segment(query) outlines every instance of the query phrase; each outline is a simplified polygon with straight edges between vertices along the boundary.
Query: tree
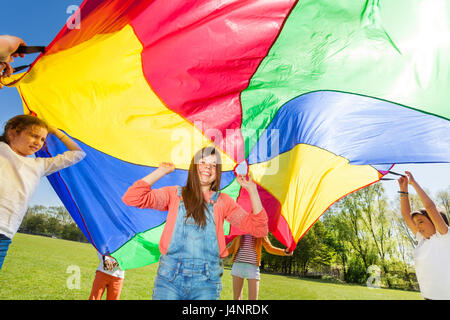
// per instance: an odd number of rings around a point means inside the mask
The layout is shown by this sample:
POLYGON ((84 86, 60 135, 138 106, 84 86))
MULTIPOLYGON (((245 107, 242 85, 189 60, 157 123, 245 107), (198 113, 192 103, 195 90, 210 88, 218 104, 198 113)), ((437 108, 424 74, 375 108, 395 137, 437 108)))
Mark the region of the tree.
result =
POLYGON ((61 233, 61 237, 64 239, 69 240, 83 242, 88 242, 88 241, 82 232, 75 223, 69 223, 63 225, 61 233))
POLYGON ((313 230, 316 224, 314 224, 312 228, 306 233, 298 243, 293 255, 295 262, 299 265, 301 274, 306 275, 308 271, 311 262, 316 253, 317 241, 316 236, 313 230))
POLYGON ((23 221, 19 231, 36 234, 51 236, 74 241, 88 242, 83 233, 73 221, 70 215, 64 207, 58 206, 47 207, 39 205, 34 205, 36 206, 29 207, 23 221))
POLYGON ((327 242, 328 246, 332 248, 335 253, 336 257, 336 262, 342 266, 343 277, 344 281, 348 281, 348 272, 350 251, 348 241, 346 240, 349 236, 350 229, 349 229, 347 224, 341 223, 338 213, 333 211, 335 207, 331 207, 323 216, 324 225, 329 232, 329 237, 327 238, 327 242))
POLYGON ((341 213, 340 215, 343 223, 347 225, 347 231, 345 235, 347 240, 353 249, 359 256, 362 261, 364 268, 366 269, 375 262, 370 258, 373 256, 371 251, 373 249, 368 237, 364 229, 363 216, 363 211, 364 205, 362 202, 362 191, 356 191, 356 192, 344 198, 340 205, 341 213))
POLYGON ((62 224, 66 224, 74 222, 71 216, 67 210, 62 206, 52 206, 47 208, 46 213, 51 216, 59 220, 62 224))
MULTIPOLYGON (((263 250, 261 264, 262 270, 266 266, 270 267, 272 270, 276 270, 286 274, 299 273, 306 275, 311 268, 317 268, 325 266, 330 266, 335 254, 334 250, 329 244, 331 235, 320 220, 318 220, 303 237, 298 243, 292 257, 277 256, 269 254, 263 250)), ((283 247, 283 245, 270 234, 269 238, 275 247, 283 247)))
MULTIPOLYGON (((417 283, 413 271, 413 250, 416 243, 415 235, 410 231, 400 214, 400 200, 397 196, 393 210, 390 207, 381 184, 377 183, 348 195, 336 203, 324 214, 323 219, 324 224, 331 236, 328 243, 334 250, 336 257, 335 262, 342 267, 345 281, 364 283, 367 278, 367 270, 370 265, 379 264, 384 274, 383 281, 390 287, 398 287, 417 288, 417 283)), ((437 196, 436 204, 449 212, 450 195, 448 191, 440 191, 437 196)), ((409 197, 411 205, 413 211, 423 207, 422 203, 416 194, 410 192, 409 197)))
POLYGON ((437 206, 442 207, 442 208, 445 212, 447 215, 447 217, 450 221, 450 186, 447 190, 443 190, 438 192, 436 197, 437 199, 437 206))
POLYGON ((44 226, 45 234, 50 235, 54 237, 60 238, 61 236, 62 227, 61 223, 57 218, 50 216, 45 216, 44 222, 44 226))
POLYGON ((326 226, 332 231, 333 237, 332 245, 343 268, 344 276, 344 280, 354 282, 363 283, 366 278, 366 272, 371 265, 380 263, 385 273, 389 272, 387 260, 392 249, 391 231, 391 218, 388 214, 388 204, 385 197, 383 188, 380 184, 375 184, 355 192, 345 197, 328 210, 324 218, 326 226))
MULTIPOLYGON (((393 241, 392 240, 392 223, 393 219, 388 208, 388 204, 384 193, 384 189, 380 183, 377 183, 361 190, 359 193, 362 199, 361 204, 363 206, 362 215, 362 220, 373 242, 384 274, 388 275, 388 266, 387 257, 392 250, 393 241)), ((389 277, 386 277, 388 287, 392 287, 389 281, 389 277)))
POLYGON ((44 234, 46 230, 45 229, 45 216, 40 214, 35 214, 31 212, 28 212, 25 216, 22 222, 21 226, 21 230, 22 230, 29 233, 44 234))

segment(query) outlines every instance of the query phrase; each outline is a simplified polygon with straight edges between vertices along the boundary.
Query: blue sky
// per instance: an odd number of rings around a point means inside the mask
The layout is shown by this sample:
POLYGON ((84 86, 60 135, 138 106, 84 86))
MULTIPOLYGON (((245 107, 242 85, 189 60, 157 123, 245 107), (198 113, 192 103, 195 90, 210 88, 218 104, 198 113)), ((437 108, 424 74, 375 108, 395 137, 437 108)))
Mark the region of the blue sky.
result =
MULTIPOLYGON (((4 12, 0 21, 0 34, 7 34, 19 36, 26 41, 28 45, 48 45, 62 28, 66 22, 70 15, 67 11, 70 6, 82 4, 82 0, 47 0, 43 1, 27 0, 21 1, 9 1, 5 8, 7 12, 4 12)), ((450 187, 450 164, 409 164, 407 165, 398 165, 394 167, 393 171, 402 173, 406 170, 411 171, 419 182, 433 194, 440 190, 446 189, 450 187)), ((0 120, 1 130, 8 119, 15 115, 23 113, 22 103, 19 95, 16 89, 12 88, 3 88, 0 92, 0 120)), ((37 191, 31 202, 31 205, 38 204, 49 206, 62 204, 46 179, 42 179, 37 191)), ((383 185, 391 199, 395 196, 398 189, 396 181, 384 181, 383 185)), ((16 60, 12 66, 17 66, 25 64, 30 64, 38 55, 30 55, 25 58, 16 60)))

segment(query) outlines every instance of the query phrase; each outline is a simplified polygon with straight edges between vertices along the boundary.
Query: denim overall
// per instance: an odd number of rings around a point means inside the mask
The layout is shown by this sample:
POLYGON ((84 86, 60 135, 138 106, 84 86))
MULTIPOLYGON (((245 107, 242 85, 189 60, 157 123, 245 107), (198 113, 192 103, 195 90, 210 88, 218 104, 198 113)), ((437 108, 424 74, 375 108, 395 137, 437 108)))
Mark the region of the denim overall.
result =
MULTIPOLYGON (((191 216, 186 220, 186 211, 183 200, 181 199, 171 240, 166 254, 160 257, 157 275, 155 280, 152 299, 157 300, 218 300, 222 289, 221 278, 223 271, 222 261, 219 255, 219 250, 213 210, 213 205, 220 193, 216 192, 211 198, 212 203, 208 203, 206 212, 207 220, 205 227, 199 227, 191 216)), ((181 197, 181 189, 178 187, 178 196, 181 197)))
POLYGON ((2 267, 2 266, 8 250, 9 246, 11 243, 11 239, 10 239, 2 234, 0 234, 0 271, 2 267))

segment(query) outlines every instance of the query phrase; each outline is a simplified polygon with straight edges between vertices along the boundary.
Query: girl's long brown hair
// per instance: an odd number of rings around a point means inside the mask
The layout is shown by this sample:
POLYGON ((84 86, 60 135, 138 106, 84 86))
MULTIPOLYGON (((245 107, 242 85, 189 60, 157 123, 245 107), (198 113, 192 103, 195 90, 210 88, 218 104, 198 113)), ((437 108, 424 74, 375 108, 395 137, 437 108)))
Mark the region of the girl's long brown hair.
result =
POLYGON ((222 167, 221 157, 218 151, 213 147, 205 147, 197 152, 193 158, 190 165, 187 182, 186 186, 182 188, 182 196, 186 211, 186 219, 191 216, 197 225, 203 228, 206 224, 206 215, 205 211, 207 210, 206 204, 202 193, 200 181, 198 174, 197 167, 200 160, 211 155, 215 155, 217 160, 216 171, 216 178, 211 186, 211 190, 218 191, 220 186, 222 167))

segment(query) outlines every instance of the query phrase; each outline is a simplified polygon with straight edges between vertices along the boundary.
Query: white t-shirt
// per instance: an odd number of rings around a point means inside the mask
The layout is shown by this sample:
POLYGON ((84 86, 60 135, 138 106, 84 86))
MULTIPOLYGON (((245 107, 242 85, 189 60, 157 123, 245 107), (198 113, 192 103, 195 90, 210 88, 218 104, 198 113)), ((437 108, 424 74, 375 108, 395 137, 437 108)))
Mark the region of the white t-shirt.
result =
POLYGON ((428 239, 425 239, 418 231, 416 237, 418 244, 414 250, 414 258, 416 273, 421 293, 424 298, 435 300, 450 300, 450 228, 446 235, 441 235, 438 231, 428 239))
MULTIPOLYGON (((114 267, 114 269, 110 271, 104 269, 103 258, 103 257, 98 251, 97 254, 100 260, 100 263, 97 269, 97 271, 99 271, 110 275, 116 277, 124 279, 125 271, 120 269, 117 265, 117 267, 114 267)), ((109 260, 114 261, 113 259, 107 256, 105 256, 105 260, 109 260)))
POLYGON ((19 228, 27 209, 28 204, 32 197, 39 183, 41 177, 46 176, 72 165, 82 160, 86 154, 82 151, 67 151, 52 158, 28 157, 22 156, 13 151, 8 144, 0 141, 0 227, 0 233, 11 239, 15 234, 19 228))

